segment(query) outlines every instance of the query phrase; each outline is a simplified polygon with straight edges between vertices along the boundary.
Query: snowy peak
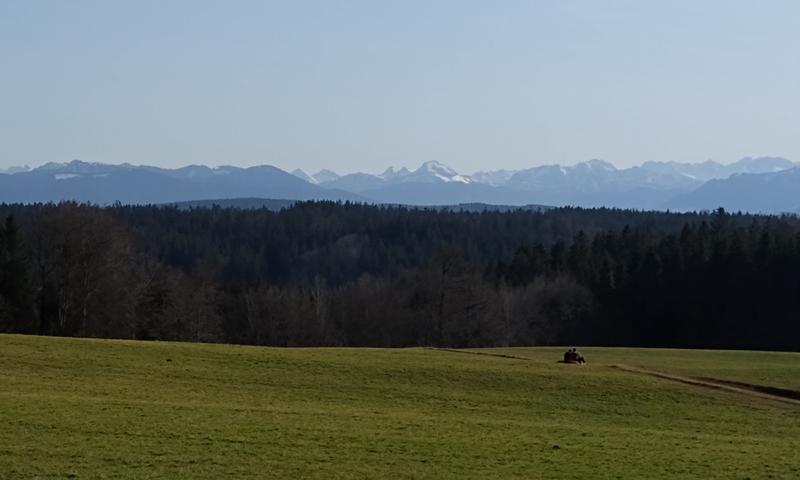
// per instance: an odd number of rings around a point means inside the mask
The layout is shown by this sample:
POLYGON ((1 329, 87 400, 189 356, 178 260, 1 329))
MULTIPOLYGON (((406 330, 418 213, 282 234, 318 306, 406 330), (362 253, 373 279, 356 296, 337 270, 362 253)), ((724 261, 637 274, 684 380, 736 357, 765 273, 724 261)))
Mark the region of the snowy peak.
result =
POLYGON ((397 169, 389 167, 380 174, 354 173, 346 175, 324 182, 319 183, 326 188, 336 188, 359 193, 395 185, 418 183, 434 184, 439 183, 472 184, 470 177, 460 174, 450 167, 434 161, 424 162, 417 170, 411 171, 404 167, 397 169))
POLYGON ((496 187, 504 185, 518 170, 510 170, 500 169, 502 170, 490 171, 477 171, 470 176, 473 182, 496 187))
POLYGON ((435 175, 441 175, 449 177, 455 176, 459 174, 456 171, 446 165, 445 165, 434 160, 432 160, 422 164, 415 172, 426 172, 431 173, 435 175))
POLYGON ((424 163, 416 170, 411 174, 414 176, 420 178, 426 176, 444 182, 455 182, 467 184, 472 183, 471 179, 467 176, 460 174, 453 169, 437 161, 429 161, 424 163))
POLYGON ((577 164, 571 168, 578 170, 598 171, 605 172, 614 172, 618 169, 611 163, 607 161, 599 159, 591 159, 591 160, 583 162, 577 164))
POLYGON ((115 165, 110 165, 92 162, 87 162, 79 160, 72 160, 71 162, 65 163, 50 162, 34 169, 32 171, 45 172, 53 172, 79 174, 89 174, 106 173, 110 170, 121 168, 130 168, 129 164, 115 165))
POLYGON ((66 180, 78 178, 103 178, 128 172, 137 168, 127 163, 114 165, 94 162, 87 162, 79 160, 74 160, 67 163, 50 162, 31 170, 15 172, 18 174, 27 174, 52 176, 55 180, 66 180))
POLYGON ((422 164, 416 171, 425 171, 430 173, 434 173, 446 175, 450 176, 457 175, 457 172, 453 169, 437 161, 427 161, 422 164))
POLYGON ((17 168, 13 177, 0 169, 0 200, 29 201, 46 201, 70 198, 107 203, 117 200, 131 202, 165 202, 183 199, 263 197, 268 198, 305 199, 314 198, 347 199, 403 204, 491 203, 509 205, 540 204, 555 205, 606 206, 625 208, 710 208, 716 205, 773 212, 794 211, 800 204, 794 189, 799 191, 800 165, 779 157, 747 157, 729 165, 710 160, 696 163, 646 162, 639 166, 618 169, 609 161, 594 159, 566 166, 557 164, 543 165, 518 171, 502 170, 475 172, 472 176, 460 174, 454 169, 437 161, 428 161, 411 170, 403 167, 389 167, 379 174, 353 173, 341 176, 329 170, 322 170, 311 176, 299 168, 289 173, 268 165, 250 167, 190 165, 174 169, 146 166, 100 164, 76 160, 64 163, 50 163, 29 171, 17 168), (738 192, 759 192, 744 195, 738 192))
POLYGON ((299 169, 292 170, 290 173, 296 177, 313 184, 317 184, 319 182, 314 178, 312 177, 307 174, 301 169, 297 168, 299 169))
POLYGON ((327 169, 323 169, 312 175, 312 178, 319 184, 336 180, 336 179, 340 178, 340 175, 330 170, 327 169))

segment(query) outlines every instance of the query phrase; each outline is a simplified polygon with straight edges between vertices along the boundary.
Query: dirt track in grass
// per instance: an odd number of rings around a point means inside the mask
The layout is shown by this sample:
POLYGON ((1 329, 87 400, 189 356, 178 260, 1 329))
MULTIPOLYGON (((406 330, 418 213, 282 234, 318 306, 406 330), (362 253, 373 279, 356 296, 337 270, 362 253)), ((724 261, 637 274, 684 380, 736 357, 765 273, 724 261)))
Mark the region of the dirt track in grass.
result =
POLYGON ((663 379, 695 386, 700 387, 727 391, 761 398, 774 400, 795 405, 800 407, 800 392, 791 390, 768 386, 750 384, 742 382, 736 382, 705 377, 696 378, 680 376, 662 372, 640 368, 623 365, 610 365, 613 368, 632 373, 647 375, 663 379))
MULTIPOLYGON (((608 367, 631 373, 646 375, 662 379, 699 387, 726 391, 760 398, 773 400, 800 406, 800 392, 793 390, 769 386, 760 385, 717 379, 709 377, 688 377, 627 365, 615 364, 608 367)), ((446 352, 470 354, 527 361, 534 361, 532 359, 515 355, 464 350, 448 348, 434 348, 437 350, 446 352)))

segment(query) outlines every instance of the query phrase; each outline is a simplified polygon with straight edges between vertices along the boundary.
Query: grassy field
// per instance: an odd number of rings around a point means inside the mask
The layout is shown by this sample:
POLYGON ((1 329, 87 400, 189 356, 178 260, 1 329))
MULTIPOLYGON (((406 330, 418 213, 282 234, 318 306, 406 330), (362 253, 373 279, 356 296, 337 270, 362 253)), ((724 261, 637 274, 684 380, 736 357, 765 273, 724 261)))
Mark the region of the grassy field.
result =
POLYGON ((800 354, 619 349, 585 349, 590 365, 570 366, 555 363, 563 349, 523 349, 481 350, 524 357, 519 359, 422 349, 283 349, 211 345, 48 338, 0 335, 0 478, 165 478, 582 478, 783 478, 800 479, 800 406, 759 397, 698 387, 610 368, 612 364, 638 366, 683 375, 710 377, 800 389, 800 354))
MULTIPOLYGON (((628 365, 688 376, 708 377, 790 389, 800 391, 800 355, 795 353, 707 350, 647 349, 615 348, 599 349, 581 349, 593 364, 598 363, 605 365, 628 365)), ((565 348, 509 348, 505 349, 481 349, 476 351, 487 353, 507 354, 531 359, 537 361, 548 362, 562 354, 565 348)))

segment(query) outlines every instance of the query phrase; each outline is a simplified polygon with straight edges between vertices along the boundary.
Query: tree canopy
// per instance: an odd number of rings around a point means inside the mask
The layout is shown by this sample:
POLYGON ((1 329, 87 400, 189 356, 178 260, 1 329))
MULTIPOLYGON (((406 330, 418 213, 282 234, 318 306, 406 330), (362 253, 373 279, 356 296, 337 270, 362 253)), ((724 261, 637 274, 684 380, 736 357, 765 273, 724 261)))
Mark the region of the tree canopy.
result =
POLYGON ((800 350, 800 222, 797 218, 732 214, 722 211, 695 213, 642 212, 625 210, 565 208, 542 211, 464 212, 307 201, 277 212, 265 209, 197 208, 187 210, 161 206, 116 206, 105 208, 71 203, 0 207, 0 330, 41 334, 244 343, 269 345, 472 346, 583 344, 800 350))

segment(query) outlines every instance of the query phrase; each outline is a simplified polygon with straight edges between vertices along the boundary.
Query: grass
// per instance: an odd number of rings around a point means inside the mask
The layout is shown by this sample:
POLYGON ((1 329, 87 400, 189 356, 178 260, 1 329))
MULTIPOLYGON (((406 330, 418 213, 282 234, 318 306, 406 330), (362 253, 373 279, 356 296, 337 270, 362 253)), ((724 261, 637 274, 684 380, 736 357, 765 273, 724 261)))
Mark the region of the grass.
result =
POLYGON ((30 337, 0 335, 0 478, 133 478, 594 478, 800 478, 800 407, 735 393, 706 389, 612 369, 607 364, 621 363, 681 374, 716 377, 786 387, 797 387, 799 355, 756 352, 695 352, 674 350, 586 349, 589 366, 556 365, 561 349, 504 349, 527 360, 419 349, 280 349, 233 346, 30 337))
MULTIPOLYGON (((693 377, 709 377, 723 380, 770 386, 800 391, 800 355, 796 353, 745 351, 614 348, 587 348, 580 351, 594 364, 611 365, 626 365, 693 377)), ((478 352, 506 354, 518 356, 541 362, 549 362, 561 356, 566 348, 516 348, 478 349, 478 352)))

